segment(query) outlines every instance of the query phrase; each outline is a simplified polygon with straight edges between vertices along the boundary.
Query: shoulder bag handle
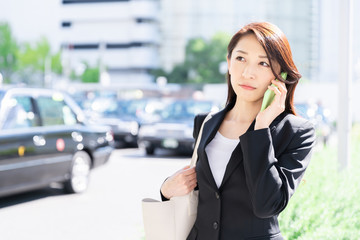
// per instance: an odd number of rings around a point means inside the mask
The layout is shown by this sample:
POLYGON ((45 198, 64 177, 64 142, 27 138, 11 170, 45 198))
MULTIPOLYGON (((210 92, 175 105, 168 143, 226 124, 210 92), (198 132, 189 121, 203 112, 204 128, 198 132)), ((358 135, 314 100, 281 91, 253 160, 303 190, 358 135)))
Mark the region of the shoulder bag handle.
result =
POLYGON ((203 122, 200 129, 197 140, 196 141, 196 142, 192 156, 191 163, 190 162, 190 167, 194 167, 196 164, 196 162, 198 157, 197 152, 198 146, 201 140, 203 128, 205 123, 212 117, 212 113, 210 112, 206 117, 203 122))

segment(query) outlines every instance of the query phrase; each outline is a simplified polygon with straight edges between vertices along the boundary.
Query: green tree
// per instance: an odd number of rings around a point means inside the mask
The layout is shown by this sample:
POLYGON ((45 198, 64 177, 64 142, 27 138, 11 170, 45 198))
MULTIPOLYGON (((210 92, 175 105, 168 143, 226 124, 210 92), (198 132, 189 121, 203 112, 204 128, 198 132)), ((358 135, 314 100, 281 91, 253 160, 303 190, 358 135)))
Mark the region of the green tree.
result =
POLYGON ((46 38, 42 37, 37 41, 33 43, 27 42, 22 44, 19 50, 17 55, 18 63, 17 67, 19 76, 20 76, 20 81, 24 82, 30 85, 42 85, 47 84, 44 82, 45 74, 55 74, 59 75, 62 74, 61 50, 54 54, 52 53, 50 44, 46 38))
POLYGON ((100 81, 100 63, 98 62, 93 66, 92 66, 86 61, 82 61, 82 63, 78 65, 80 66, 81 64, 81 71, 79 68, 78 70, 72 69, 69 77, 70 77, 71 80, 76 81, 80 81, 83 83, 99 83, 100 81))
POLYGON ((52 72, 57 74, 60 75, 62 74, 63 69, 61 59, 61 51, 58 51, 58 52, 51 56, 51 68, 52 72))
POLYGON ((9 25, 6 23, 0 23, 0 72, 3 76, 4 82, 9 84, 11 76, 14 72, 16 70, 16 66, 17 62, 16 54, 18 50, 18 45, 15 39, 12 35, 11 29, 9 25))
POLYGON ((81 76, 81 79, 83 83, 98 83, 99 81, 100 71, 99 67, 91 67, 87 64, 86 63, 86 68, 84 72, 81 76))
POLYGON ((45 72, 45 67, 46 61, 51 61, 51 71, 58 74, 62 73, 61 57, 61 53, 60 51, 53 55, 52 55, 51 51, 51 47, 47 39, 43 37, 39 41, 34 44, 29 43, 25 43, 21 48, 18 55, 19 63, 19 70, 30 69, 34 72, 38 72, 43 73, 45 72))
POLYGON ((163 71, 159 70, 153 71, 156 78, 160 74, 168 78, 169 83, 194 83, 198 84, 209 83, 220 83, 224 82, 225 78, 224 74, 219 71, 220 64, 226 60, 227 46, 230 39, 230 35, 223 33, 216 33, 209 41, 202 38, 197 38, 189 40, 186 47, 185 60, 184 62, 175 66, 171 72, 167 74, 163 74, 163 71))

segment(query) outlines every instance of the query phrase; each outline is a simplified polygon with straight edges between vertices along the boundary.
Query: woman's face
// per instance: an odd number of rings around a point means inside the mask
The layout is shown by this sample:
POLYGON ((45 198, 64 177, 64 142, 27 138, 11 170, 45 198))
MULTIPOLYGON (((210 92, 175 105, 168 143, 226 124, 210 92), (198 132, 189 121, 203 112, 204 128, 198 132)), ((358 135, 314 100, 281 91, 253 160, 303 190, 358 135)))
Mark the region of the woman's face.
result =
MULTIPOLYGON (((262 99, 267 88, 275 78, 270 67, 270 62, 265 51, 256 38, 254 34, 247 34, 240 39, 232 52, 230 59, 227 59, 231 82, 231 84, 238 98, 240 98, 245 101, 252 102, 262 101, 262 99)), ((278 72, 280 72, 280 66, 274 59, 272 62, 274 69, 278 72)))

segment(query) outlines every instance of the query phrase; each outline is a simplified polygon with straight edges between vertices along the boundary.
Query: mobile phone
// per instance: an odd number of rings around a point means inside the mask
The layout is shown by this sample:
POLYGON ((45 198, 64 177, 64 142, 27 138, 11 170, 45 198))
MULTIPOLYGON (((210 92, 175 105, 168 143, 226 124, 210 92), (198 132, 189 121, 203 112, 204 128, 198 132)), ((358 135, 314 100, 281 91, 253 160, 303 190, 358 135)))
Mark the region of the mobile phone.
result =
MULTIPOLYGON (((260 112, 261 111, 262 111, 266 109, 272 102, 274 99, 276 94, 275 94, 273 90, 267 89, 264 95, 262 104, 260 112)), ((286 72, 282 72, 281 75, 281 77, 285 80, 286 80, 287 74, 286 72)), ((272 84, 272 86, 276 87, 276 85, 272 84)))

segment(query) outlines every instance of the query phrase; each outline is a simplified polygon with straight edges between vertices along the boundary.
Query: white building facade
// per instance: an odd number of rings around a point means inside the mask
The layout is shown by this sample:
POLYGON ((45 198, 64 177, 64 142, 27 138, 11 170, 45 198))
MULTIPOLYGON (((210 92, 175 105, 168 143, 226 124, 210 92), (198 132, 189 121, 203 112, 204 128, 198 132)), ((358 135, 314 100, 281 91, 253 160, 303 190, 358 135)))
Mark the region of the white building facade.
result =
POLYGON ((83 69, 83 64, 85 63, 92 67, 100 66, 100 70, 108 73, 111 83, 127 86, 138 85, 149 83, 153 81, 150 71, 159 67, 159 52, 160 36, 158 20, 159 4, 157 0, 63 0, 61 7, 61 44, 63 56, 64 67, 68 75, 71 70, 83 69))

